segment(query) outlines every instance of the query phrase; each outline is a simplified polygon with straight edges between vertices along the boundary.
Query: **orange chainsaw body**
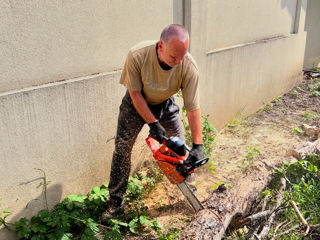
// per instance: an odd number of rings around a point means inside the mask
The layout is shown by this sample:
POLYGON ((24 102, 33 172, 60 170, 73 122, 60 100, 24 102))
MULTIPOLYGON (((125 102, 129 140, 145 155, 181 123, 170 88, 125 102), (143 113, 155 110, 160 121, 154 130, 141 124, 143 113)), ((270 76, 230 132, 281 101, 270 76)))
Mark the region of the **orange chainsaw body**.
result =
MULTIPOLYGON (((183 164, 183 161, 185 161, 188 155, 187 153, 185 156, 179 156, 164 144, 163 144, 159 147, 158 143, 153 138, 149 137, 146 140, 146 141, 152 152, 157 164, 161 170, 169 180, 172 184, 176 184, 180 183, 186 179, 176 170, 176 165, 179 164, 183 164)), ((191 173, 195 172, 196 169, 190 172, 191 173)))

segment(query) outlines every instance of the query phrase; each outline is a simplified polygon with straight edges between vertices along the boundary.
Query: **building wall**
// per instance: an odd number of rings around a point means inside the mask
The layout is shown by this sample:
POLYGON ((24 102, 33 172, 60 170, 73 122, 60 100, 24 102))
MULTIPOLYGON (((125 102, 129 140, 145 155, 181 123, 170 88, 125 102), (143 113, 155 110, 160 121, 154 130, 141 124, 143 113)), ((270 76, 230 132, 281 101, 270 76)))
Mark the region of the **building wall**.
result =
POLYGON ((221 1, 217 0, 199 1, 187 1, 188 10, 191 17, 188 24, 191 35, 191 52, 197 61, 200 69, 201 77, 201 111, 210 114, 210 120, 217 128, 221 128, 235 117, 240 115, 243 117, 255 111, 261 106, 287 91, 295 84, 302 79, 302 71, 304 48, 306 35, 303 28, 305 19, 306 1, 294 0, 272 0, 268 1, 260 0, 245 0, 241 1, 233 0, 221 1))
MULTIPOLYGON (((92 3, 88 1, 6 1, 0 3, 0 54, 0 165, 0 181, 4 183, 0 187, 1 209, 11 209, 13 222, 23 216, 29 217, 43 207, 35 199, 43 197, 40 184, 43 173, 35 168, 44 170, 50 183, 48 187, 49 205, 54 205, 68 194, 85 193, 94 186, 102 184, 108 180, 117 122, 118 108, 125 90, 118 82, 128 49, 139 40, 158 39, 163 27, 173 22, 185 24, 191 34, 190 49, 200 68, 200 89, 202 112, 210 114, 210 121, 220 129, 238 113, 244 116, 256 111, 263 103, 271 100, 286 91, 302 78, 303 55, 306 35, 304 31, 306 0, 193 0, 155 1, 99 0, 92 3)), ((133 171, 143 159, 150 157, 150 152, 144 142, 147 132, 143 130, 133 150, 133 171)), ((7 234, 0 231, 0 238, 9 239, 7 234)))
MULTIPOLYGON (((69 194, 86 193, 95 186, 108 181, 116 130, 118 109, 126 89, 118 83, 126 55, 130 47, 142 40, 159 38, 161 30, 173 21, 173 1, 139 0, 129 1, 125 0, 115 1, 110 0, 86 1, 40 1, 32 0, 30 1, 0 1, 0 8, 0 142, 0 187, 1 209, 9 209, 12 213, 12 222, 23 216, 31 217, 44 205, 35 199, 42 197, 42 189, 39 185, 43 173, 35 168, 44 170, 50 183, 48 187, 49 205, 53 205, 69 194)), ((132 156, 134 170, 149 152, 143 138, 147 136, 145 130, 139 137, 132 156)), ((0 230, 0 239, 8 239, 8 234, 0 230)))
POLYGON ((320 20, 320 1, 318 0, 308 0, 307 12, 306 17, 305 31, 307 32, 307 36, 305 54, 304 65, 304 69, 308 70, 316 67, 320 67, 320 26, 319 28, 320 20))

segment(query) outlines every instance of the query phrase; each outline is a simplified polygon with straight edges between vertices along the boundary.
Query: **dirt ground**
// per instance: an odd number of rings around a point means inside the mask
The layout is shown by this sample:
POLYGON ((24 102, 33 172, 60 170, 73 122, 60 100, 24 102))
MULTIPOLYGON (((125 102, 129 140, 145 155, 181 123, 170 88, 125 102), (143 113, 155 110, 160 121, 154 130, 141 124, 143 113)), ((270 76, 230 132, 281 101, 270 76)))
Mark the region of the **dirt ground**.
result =
MULTIPOLYGON (((205 201, 212 192, 214 187, 221 183, 225 184, 228 187, 232 187, 240 176, 244 171, 246 166, 242 161, 248 157, 249 150, 248 146, 261 152, 253 157, 254 161, 262 161, 271 166, 279 165, 284 159, 286 151, 298 145, 313 140, 309 137, 297 133, 293 130, 305 123, 311 126, 320 127, 320 96, 311 96, 310 84, 315 85, 320 82, 320 78, 310 80, 310 76, 305 75, 302 83, 292 89, 287 93, 282 96, 277 98, 269 104, 265 104, 263 108, 254 114, 244 119, 236 118, 217 135, 215 141, 216 141, 210 163, 199 169, 196 174, 196 185, 198 189, 198 197, 201 201, 205 201), (213 166, 215 169, 213 174, 212 172, 213 166)), ((164 228, 174 228, 183 229, 192 218, 194 211, 177 188, 164 178, 157 186, 155 190, 144 201, 148 207, 149 215, 154 218, 157 218, 164 228)), ((134 239, 144 239, 144 237, 139 238, 135 237, 134 239)))

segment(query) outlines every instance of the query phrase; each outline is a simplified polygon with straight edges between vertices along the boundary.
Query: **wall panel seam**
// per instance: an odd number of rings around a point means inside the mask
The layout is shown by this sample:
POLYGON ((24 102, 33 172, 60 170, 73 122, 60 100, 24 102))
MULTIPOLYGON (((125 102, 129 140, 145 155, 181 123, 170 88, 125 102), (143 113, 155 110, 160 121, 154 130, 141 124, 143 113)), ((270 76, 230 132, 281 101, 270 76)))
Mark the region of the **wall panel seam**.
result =
POLYGON ((287 34, 289 35, 284 35, 270 38, 266 39, 256 40, 258 41, 247 42, 230 46, 223 48, 218 48, 210 50, 207 51, 206 54, 207 55, 213 54, 225 51, 232 50, 238 48, 246 47, 247 46, 256 44, 265 43, 272 41, 278 40, 286 38, 290 38, 294 36, 296 36, 296 34, 287 34))
POLYGON ((79 77, 75 78, 62 80, 44 84, 35 86, 28 87, 17 90, 13 90, 1 93, 0 92, 0 97, 3 97, 15 94, 22 93, 23 93, 40 89, 42 89, 57 86, 66 84, 84 81, 97 78, 98 77, 108 76, 111 75, 119 74, 123 71, 122 70, 119 70, 115 71, 107 72, 96 74, 88 75, 83 77, 79 77))

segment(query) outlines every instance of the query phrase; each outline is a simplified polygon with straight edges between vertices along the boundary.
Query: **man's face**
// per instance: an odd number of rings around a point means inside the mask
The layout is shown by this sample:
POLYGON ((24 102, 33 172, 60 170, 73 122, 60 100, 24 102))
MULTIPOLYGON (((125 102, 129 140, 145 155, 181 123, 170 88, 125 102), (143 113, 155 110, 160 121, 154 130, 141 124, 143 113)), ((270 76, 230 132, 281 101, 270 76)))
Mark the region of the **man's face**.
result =
POLYGON ((189 40, 188 38, 184 41, 186 42, 181 42, 177 37, 173 37, 169 43, 165 43, 160 40, 158 43, 158 56, 160 60, 161 61, 165 63, 171 67, 173 67, 178 64, 181 64, 182 61, 186 53, 187 53, 189 40))

